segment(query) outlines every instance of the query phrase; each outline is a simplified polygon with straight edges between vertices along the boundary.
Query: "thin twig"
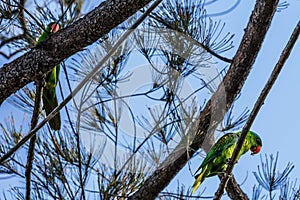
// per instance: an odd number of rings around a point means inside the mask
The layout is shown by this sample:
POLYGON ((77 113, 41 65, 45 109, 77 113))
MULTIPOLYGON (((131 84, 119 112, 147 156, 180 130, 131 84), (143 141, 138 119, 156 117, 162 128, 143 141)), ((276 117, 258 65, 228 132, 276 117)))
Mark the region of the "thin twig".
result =
POLYGON ((209 53, 213 56, 223 61, 228 63, 232 63, 232 59, 227 58, 218 54, 212 50, 207 46, 196 40, 194 40, 198 45, 209 53))
POLYGON ((20 2, 18 4, 20 12, 18 17, 22 28, 23 29, 23 33, 26 34, 28 31, 26 24, 25 18, 24 16, 24 12, 25 6, 24 8, 25 2, 27 0, 20 0, 20 2))
MULTIPOLYGON (((61 68, 63 68, 66 79, 67 85, 70 92, 72 92, 71 84, 69 78, 68 72, 64 63, 59 65, 63 67, 61 68)), ((73 123, 72 123, 68 107, 66 106, 65 105, 65 110, 68 120, 68 121, 73 133, 75 134, 76 133, 73 123)), ((66 98, 64 97, 61 83, 59 82, 60 93, 63 100, 66 98)))
MULTIPOLYGON (((82 168, 82 158, 81 153, 80 136, 80 127, 81 113, 82 111, 81 106, 84 104, 80 103, 80 106, 78 110, 77 117, 76 130, 75 134, 76 140, 76 144, 78 155, 78 162, 79 178, 79 182, 81 190, 81 199, 85 200, 85 182, 83 181, 82 168)), ((81 99, 82 101, 82 98, 81 99)))
MULTIPOLYGON (((12 53, 6 54, 4 52, 0 51, 0 55, 6 58, 7 59, 9 59, 19 53, 26 50, 28 48, 25 47, 23 48, 21 48, 17 50, 12 53)), ((0 46, 1 48, 1 44, 0 46)))
MULTIPOLYGON (((0 46, 1 47, 2 47, 7 44, 15 41, 23 39, 25 37, 24 33, 7 39, 1 41, 0 46)), ((4 57, 6 57, 5 55, 4 57)))
POLYGON ((26 11, 25 6, 26 0, 21 0, 19 1, 21 2, 17 3, 20 11, 20 13, 18 17, 19 20, 23 31, 23 34, 25 39, 29 44, 34 45, 34 41, 35 42, 29 35, 29 32, 27 27, 25 18, 24 13, 25 9, 26 11))
POLYGON ((266 98, 268 94, 275 82, 279 74, 290 54, 292 50, 292 49, 296 42, 300 33, 300 21, 298 21, 298 23, 293 32, 286 46, 282 52, 280 57, 269 79, 256 102, 252 111, 246 124, 243 128, 242 133, 237 143, 231 159, 226 170, 226 174, 225 175, 222 179, 214 198, 215 200, 219 200, 221 197, 223 193, 225 187, 232 171, 235 163, 236 163, 239 152, 243 144, 247 134, 258 113, 266 98))
MULTIPOLYGON (((227 58, 220 55, 212 50, 207 46, 202 43, 191 37, 192 40, 198 44, 196 45, 198 45, 213 56, 225 62, 230 63, 232 62, 232 59, 227 58)), ((168 28, 172 30, 173 30, 177 31, 174 28, 167 23, 164 22, 164 20, 160 19, 156 16, 154 15, 150 15, 150 17, 166 26, 168 28)))
MULTIPOLYGON (((32 166, 34 158, 34 152, 36 140, 36 135, 35 135, 31 138, 28 150, 27 160, 25 173, 26 181, 26 200, 30 200, 31 199, 30 195, 31 189, 31 176, 32 166)), ((38 81, 37 83, 36 81, 36 91, 34 107, 31 123, 31 131, 37 125, 39 116, 39 112, 41 103, 42 93, 42 82, 38 81)))
POLYGON ((14 0, 12 1, 15 2, 22 10, 23 11, 36 22, 38 26, 42 29, 43 29, 43 31, 47 32, 45 28, 40 22, 39 20, 35 18, 33 14, 28 11, 24 6, 24 5, 19 3, 18 1, 14 0))
MULTIPOLYGON (((68 162, 72 162, 64 153, 61 149, 60 145, 59 145, 57 140, 56 139, 54 135, 50 134, 57 156, 58 163, 61 170, 64 170, 63 164, 63 160, 62 162, 61 157, 67 161, 68 162)), ((62 181, 63 183, 64 189, 65 189, 67 193, 70 198, 71 199, 75 199, 75 196, 74 196, 70 186, 69 181, 62 181)), ((62 179, 67 180, 66 174, 65 173, 61 173, 62 179)))

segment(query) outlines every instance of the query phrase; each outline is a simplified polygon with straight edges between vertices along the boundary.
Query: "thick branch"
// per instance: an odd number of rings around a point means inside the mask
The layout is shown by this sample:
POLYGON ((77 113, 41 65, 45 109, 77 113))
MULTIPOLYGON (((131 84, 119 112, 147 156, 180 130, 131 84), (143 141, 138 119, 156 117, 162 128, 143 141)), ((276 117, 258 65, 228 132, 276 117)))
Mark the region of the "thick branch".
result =
POLYGON ((109 0, 102 3, 96 8, 85 16, 64 29, 59 31, 44 42, 38 45, 22 56, 0 68, 0 106, 5 99, 30 82, 38 80, 41 76, 51 70, 53 66, 57 65, 67 58, 91 44, 95 42, 125 20, 147 4, 151 0, 109 0))
POLYGON ((269 27, 277 5, 278 1, 268 0, 257 0, 254 11, 253 11, 246 29, 243 38, 226 76, 224 78, 218 89, 201 113, 199 118, 196 123, 198 123, 198 127, 195 131, 196 135, 194 139, 192 137, 184 138, 171 154, 168 157, 153 173, 145 182, 141 188, 128 199, 154 199, 169 183, 179 170, 183 168, 186 163, 196 150, 200 148, 204 140, 206 135, 215 130, 217 124, 221 122, 226 112, 230 107, 241 89, 247 77, 252 66, 261 47, 264 38, 269 27), (187 148, 190 139, 193 139, 191 145, 187 148), (224 97, 226 101, 224 106, 224 97))
POLYGON ((242 131, 242 133, 239 139, 235 148, 231 159, 226 170, 226 175, 223 177, 218 189, 215 195, 214 199, 219 200, 223 194, 223 192, 229 177, 228 175, 232 172, 234 165, 235 164, 240 150, 243 144, 247 134, 259 111, 265 100, 276 80, 285 63, 291 52, 293 47, 295 44, 299 36, 300 32, 300 21, 299 21, 291 37, 283 51, 269 79, 256 102, 247 122, 242 131))

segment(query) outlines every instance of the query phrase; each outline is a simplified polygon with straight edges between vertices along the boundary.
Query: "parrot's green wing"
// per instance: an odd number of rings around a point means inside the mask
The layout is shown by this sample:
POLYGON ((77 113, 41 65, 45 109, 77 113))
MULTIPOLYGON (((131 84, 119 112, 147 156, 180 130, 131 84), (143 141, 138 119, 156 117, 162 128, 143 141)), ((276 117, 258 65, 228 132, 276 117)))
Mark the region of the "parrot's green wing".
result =
POLYGON ((43 32, 42 34, 38 39, 35 44, 36 45, 37 45, 43 41, 47 38, 48 34, 47 32, 43 32))
MULTIPOLYGON (((54 110, 54 108, 58 106, 58 103, 56 93, 56 86, 58 82, 58 78, 59 72, 57 72, 59 69, 59 65, 55 67, 54 67, 50 73, 47 76, 45 80, 46 84, 43 91, 43 95, 42 97, 44 108, 46 112, 47 116, 48 115, 54 110)), ((59 115, 59 111, 49 122, 50 126, 53 130, 59 130, 61 126, 60 113, 59 115)))
POLYGON ((209 163, 211 162, 216 158, 221 155, 221 153, 233 145, 237 142, 239 136, 237 134, 233 133, 230 133, 223 135, 213 146, 208 153, 206 157, 203 161, 199 168, 196 170, 195 174, 197 174, 200 169, 204 167, 209 163))

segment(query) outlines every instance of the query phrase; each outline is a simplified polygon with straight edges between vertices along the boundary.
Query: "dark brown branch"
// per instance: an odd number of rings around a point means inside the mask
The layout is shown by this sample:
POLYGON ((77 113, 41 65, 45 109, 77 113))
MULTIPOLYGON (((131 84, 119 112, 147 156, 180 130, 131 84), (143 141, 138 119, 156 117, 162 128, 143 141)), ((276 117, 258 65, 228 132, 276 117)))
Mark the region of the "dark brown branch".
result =
MULTIPOLYGON (((80 133, 79 131, 80 129, 80 121, 78 118, 77 122, 77 126, 76 124, 77 130, 75 135, 76 139, 76 144, 78 155, 78 162, 79 178, 79 182, 81 190, 81 195, 80 199, 86 200, 85 199, 85 183, 83 179, 83 175, 82 170, 83 170, 82 166, 82 162, 81 147, 80 133)), ((80 110, 82 109, 79 109, 78 117, 80 118, 81 115, 80 110)))
POLYGON ((197 44, 200 46, 209 53, 213 56, 225 62, 230 63, 232 62, 232 59, 227 58, 220 55, 215 52, 208 47, 197 41, 197 44))
POLYGON ((131 16, 141 8, 152 0, 108 0, 103 2, 96 8, 84 17, 78 20, 71 25, 61 30, 54 34, 45 41, 20 57, 8 64, 7 64, 0 68, 0 105, 8 97, 30 82, 37 80, 42 76, 48 72, 55 66, 61 63, 63 60, 80 51, 87 46, 95 42, 106 34, 111 30, 131 16))
MULTIPOLYGON (((248 195, 244 193, 239 185, 236 181, 233 175, 232 175, 230 179, 229 179, 227 184, 226 187, 227 194, 231 199, 236 200, 234 199, 243 200, 248 200, 250 199, 246 196, 248 195)), ((223 175, 221 174, 220 176, 219 174, 219 178, 222 179, 223 175)))
POLYGON ((21 15, 23 15, 21 20, 23 20, 19 23, 21 23, 21 26, 24 32, 23 34, 28 38, 25 39, 31 40, 27 42, 31 44, 32 45, 36 44, 35 43, 35 41, 31 39, 33 38, 28 37, 28 32, 29 34, 24 17, 24 12, 33 20, 34 20, 39 27, 45 32, 46 32, 46 29, 44 27, 36 17, 34 17, 34 15, 25 8, 24 5, 26 0, 20 0, 20 4, 18 1, 14 0, 13 0, 18 6, 21 11, 22 11, 21 15))
POLYGON ((27 0, 20 0, 19 4, 17 1, 16 3, 18 4, 20 13, 19 14, 18 18, 19 18, 20 23, 23 30, 23 32, 25 35, 28 31, 25 20, 24 13, 25 7, 24 9, 25 1, 27 0))
POLYGON ((299 21, 292 34, 277 63, 271 74, 269 79, 256 102, 252 111, 246 124, 242 129, 242 133, 238 141, 234 151, 231 159, 226 170, 226 174, 222 179, 214 198, 215 200, 219 200, 220 199, 222 195, 227 182, 235 164, 240 150, 243 144, 247 134, 259 111, 265 100, 276 80, 291 52, 293 47, 295 44, 299 36, 300 32, 300 21, 299 21))
MULTIPOLYGON (((26 200, 30 200, 31 199, 30 195, 31 191, 31 174, 34 157, 35 144, 36 140, 36 135, 34 135, 31 139, 29 145, 27 157, 26 170, 25 169, 26 185, 26 200)), ((36 84, 36 88, 35 101, 34 108, 31 121, 31 131, 37 125, 39 116, 39 112, 41 103, 42 93, 42 84, 39 80, 36 84)))
POLYGON ((26 23, 26 21, 24 15, 24 11, 26 11, 25 6, 25 4, 26 0, 20 0, 20 3, 16 2, 18 5, 20 11, 20 15, 19 13, 18 18, 20 22, 23 32, 24 37, 29 44, 34 45, 35 41, 30 37, 28 33, 29 33, 26 23))
MULTIPOLYGON (((9 43, 11 43, 19 40, 23 40, 25 39, 29 44, 33 45, 35 41, 30 37, 28 29, 26 25, 24 14, 24 11, 28 12, 27 11, 24 6, 26 0, 20 0, 20 2, 16 1, 14 1, 18 6, 18 19, 19 21, 21 26, 19 27, 22 29, 23 33, 16 36, 14 36, 10 38, 8 38, 2 41, 0 45, 0 48, 9 43)), ((9 59, 12 56, 10 55, 8 56, 2 52, 0 52, 5 58, 9 59)), ((16 52, 20 52, 19 48, 18 50, 17 48, 16 52)), ((30 13, 28 14, 31 16, 32 16, 30 13)), ((23 47, 22 50, 24 49, 23 47)))
POLYGON ((173 178, 184 166, 192 156, 201 146, 207 134, 213 133, 217 125, 223 118, 226 112, 231 106, 234 100, 239 93, 247 77, 260 49, 264 38, 269 27, 277 5, 278 1, 270 0, 258 0, 252 13, 246 29, 243 38, 229 69, 218 89, 201 112, 200 116, 196 122, 197 126, 195 130, 191 130, 192 133, 186 136, 175 149, 145 181, 141 188, 128 199, 155 199, 158 195, 170 182, 173 178))

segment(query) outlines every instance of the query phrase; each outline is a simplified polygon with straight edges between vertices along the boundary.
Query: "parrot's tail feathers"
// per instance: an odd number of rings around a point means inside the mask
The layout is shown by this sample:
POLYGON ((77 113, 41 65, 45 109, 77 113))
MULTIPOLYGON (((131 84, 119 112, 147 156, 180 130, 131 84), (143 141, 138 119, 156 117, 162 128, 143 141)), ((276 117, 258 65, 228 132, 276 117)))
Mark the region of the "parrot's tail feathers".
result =
POLYGON ((49 122, 51 129, 57 131, 58 129, 59 131, 61 127, 61 123, 59 111, 49 122))
MULTIPOLYGON (((44 109, 45 109, 47 116, 58 106, 58 102, 56 96, 54 100, 52 103, 49 103, 46 98, 43 98, 44 109)), ((52 130, 60 130, 61 126, 61 123, 60 114, 58 111, 57 113, 49 122, 49 124, 52 130)))
POLYGON ((203 172, 201 173, 195 177, 196 179, 193 185, 192 195, 193 194, 194 194, 204 180, 206 178, 203 177, 204 173, 203 172))

